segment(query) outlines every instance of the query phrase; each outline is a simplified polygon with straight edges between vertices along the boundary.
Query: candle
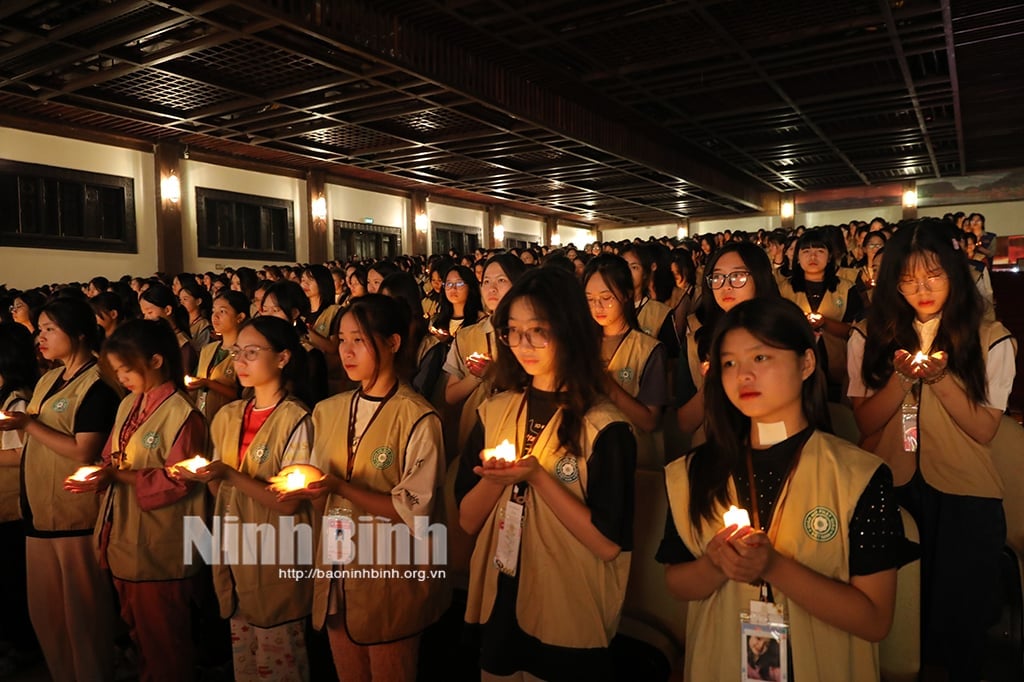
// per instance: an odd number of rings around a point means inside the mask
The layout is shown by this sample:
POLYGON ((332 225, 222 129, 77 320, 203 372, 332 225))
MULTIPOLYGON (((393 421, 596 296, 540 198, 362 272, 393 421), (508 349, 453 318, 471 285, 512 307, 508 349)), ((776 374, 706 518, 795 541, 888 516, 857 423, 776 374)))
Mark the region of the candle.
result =
POLYGON ((7 414, 2 411, 0 411, 0 421, 10 419, 10 418, 7 414))
POLYGON ((197 455, 189 459, 183 461, 176 464, 175 467, 185 469, 195 474, 200 469, 210 464, 210 461, 201 455, 197 455))
POLYGON ((310 483, 324 479, 324 474, 318 469, 310 465, 303 464, 289 465, 281 470, 278 475, 270 478, 271 488, 278 492, 289 492, 305 489, 310 483))
POLYGON ((484 450, 484 460, 498 460, 508 462, 515 462, 517 458, 515 446, 506 439, 500 444, 494 448, 489 448, 484 450))
POLYGON ((822 319, 822 315, 817 313, 808 313, 807 318, 811 324, 815 324, 822 319))
POLYGON ((471 361, 489 361, 492 359, 487 355, 475 352, 466 357, 467 363, 471 361))
POLYGON ((186 387, 191 388, 198 380, 198 378, 190 375, 185 374, 184 381, 186 387))
POLYGON ((750 526, 750 520, 747 510, 731 505, 728 511, 724 515, 724 522, 726 527, 733 525, 740 527, 746 526, 750 526))
POLYGON ((96 472, 100 471, 102 467, 98 466, 84 466, 77 469, 75 473, 68 478, 68 480, 75 481, 84 482, 88 477, 96 472))
POLYGON ((911 362, 916 365, 921 363, 928 359, 928 355, 921 351, 918 351, 911 362))

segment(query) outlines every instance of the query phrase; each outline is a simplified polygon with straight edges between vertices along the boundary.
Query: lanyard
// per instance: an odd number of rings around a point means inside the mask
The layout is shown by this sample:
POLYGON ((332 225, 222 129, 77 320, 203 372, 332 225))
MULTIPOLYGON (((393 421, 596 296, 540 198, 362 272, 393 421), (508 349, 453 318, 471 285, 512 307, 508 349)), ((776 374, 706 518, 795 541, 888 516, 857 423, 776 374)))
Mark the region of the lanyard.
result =
MULTIPOLYGON (((803 450, 803 443, 791 460, 787 473, 779 489, 773 508, 771 522, 768 529, 763 528, 761 523, 755 478, 754 476, 752 451, 748 447, 746 458, 748 482, 754 524, 755 528, 764 531, 768 536, 769 540, 774 546, 777 530, 773 532, 779 526, 773 522, 780 518, 786 501, 783 492, 788 492, 788 488, 803 450)), ((760 601, 774 602, 770 585, 765 580, 759 580, 753 584, 760 586, 760 601)))
POLYGON ((376 407, 367 424, 359 435, 355 437, 356 422, 358 410, 358 403, 362 393, 362 388, 357 389, 350 405, 350 410, 347 435, 347 448, 346 481, 350 481, 353 473, 356 452, 364 437, 388 401, 397 393, 399 383, 397 380, 376 407))

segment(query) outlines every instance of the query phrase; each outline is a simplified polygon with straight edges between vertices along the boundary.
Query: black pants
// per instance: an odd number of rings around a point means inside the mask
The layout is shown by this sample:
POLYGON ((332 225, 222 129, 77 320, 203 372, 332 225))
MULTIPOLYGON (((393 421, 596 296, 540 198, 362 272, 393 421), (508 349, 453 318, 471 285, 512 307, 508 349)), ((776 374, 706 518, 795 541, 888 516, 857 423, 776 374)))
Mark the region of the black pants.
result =
POLYGON ((0 561, 0 639, 10 642, 17 649, 24 652, 38 649, 38 644, 29 617, 27 603, 25 537, 22 521, 0 522, 0 549, 4 558, 0 561))
POLYGON ((1006 539, 1006 522, 1001 500, 943 493, 930 486, 918 471, 908 484, 896 488, 898 502, 913 516, 919 527, 921 541, 922 663, 945 668, 954 682, 979 680, 983 672, 985 643, 988 628, 998 619, 1001 606, 999 561, 1006 539))

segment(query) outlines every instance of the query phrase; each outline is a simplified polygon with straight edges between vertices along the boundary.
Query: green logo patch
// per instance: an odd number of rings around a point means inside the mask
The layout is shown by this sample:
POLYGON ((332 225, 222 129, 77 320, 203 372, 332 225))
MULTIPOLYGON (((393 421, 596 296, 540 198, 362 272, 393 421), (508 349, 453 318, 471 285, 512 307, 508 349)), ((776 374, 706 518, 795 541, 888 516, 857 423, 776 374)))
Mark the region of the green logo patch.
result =
POLYGON ((818 506, 811 510, 805 515, 803 524, 805 531, 810 538, 819 542, 827 542, 836 537, 839 527, 839 523, 838 518, 832 510, 823 506, 818 506))
POLYGON ((142 443, 146 449, 155 449, 161 444, 161 436, 156 432, 148 432, 143 436, 142 443))
POLYGON ((375 449, 371 455, 371 462, 374 467, 381 470, 389 468, 394 462, 395 457, 394 452, 389 446, 382 446, 375 449))

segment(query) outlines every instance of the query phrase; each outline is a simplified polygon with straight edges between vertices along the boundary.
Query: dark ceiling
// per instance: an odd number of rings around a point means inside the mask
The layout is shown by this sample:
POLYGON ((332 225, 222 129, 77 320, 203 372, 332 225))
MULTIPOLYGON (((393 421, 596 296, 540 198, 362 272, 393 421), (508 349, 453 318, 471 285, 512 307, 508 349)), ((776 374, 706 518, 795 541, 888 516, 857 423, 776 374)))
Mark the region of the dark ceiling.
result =
POLYGON ((605 224, 662 223, 688 217, 751 213, 775 208, 777 193, 880 183, 1016 167, 1024 156, 1024 4, 1017 0, 550 0, 383 0, 340 2, 318 0, 5 0, 0 3, 0 121, 27 126, 60 124, 146 143, 172 142, 209 152, 493 203, 539 207, 540 211, 605 224))

